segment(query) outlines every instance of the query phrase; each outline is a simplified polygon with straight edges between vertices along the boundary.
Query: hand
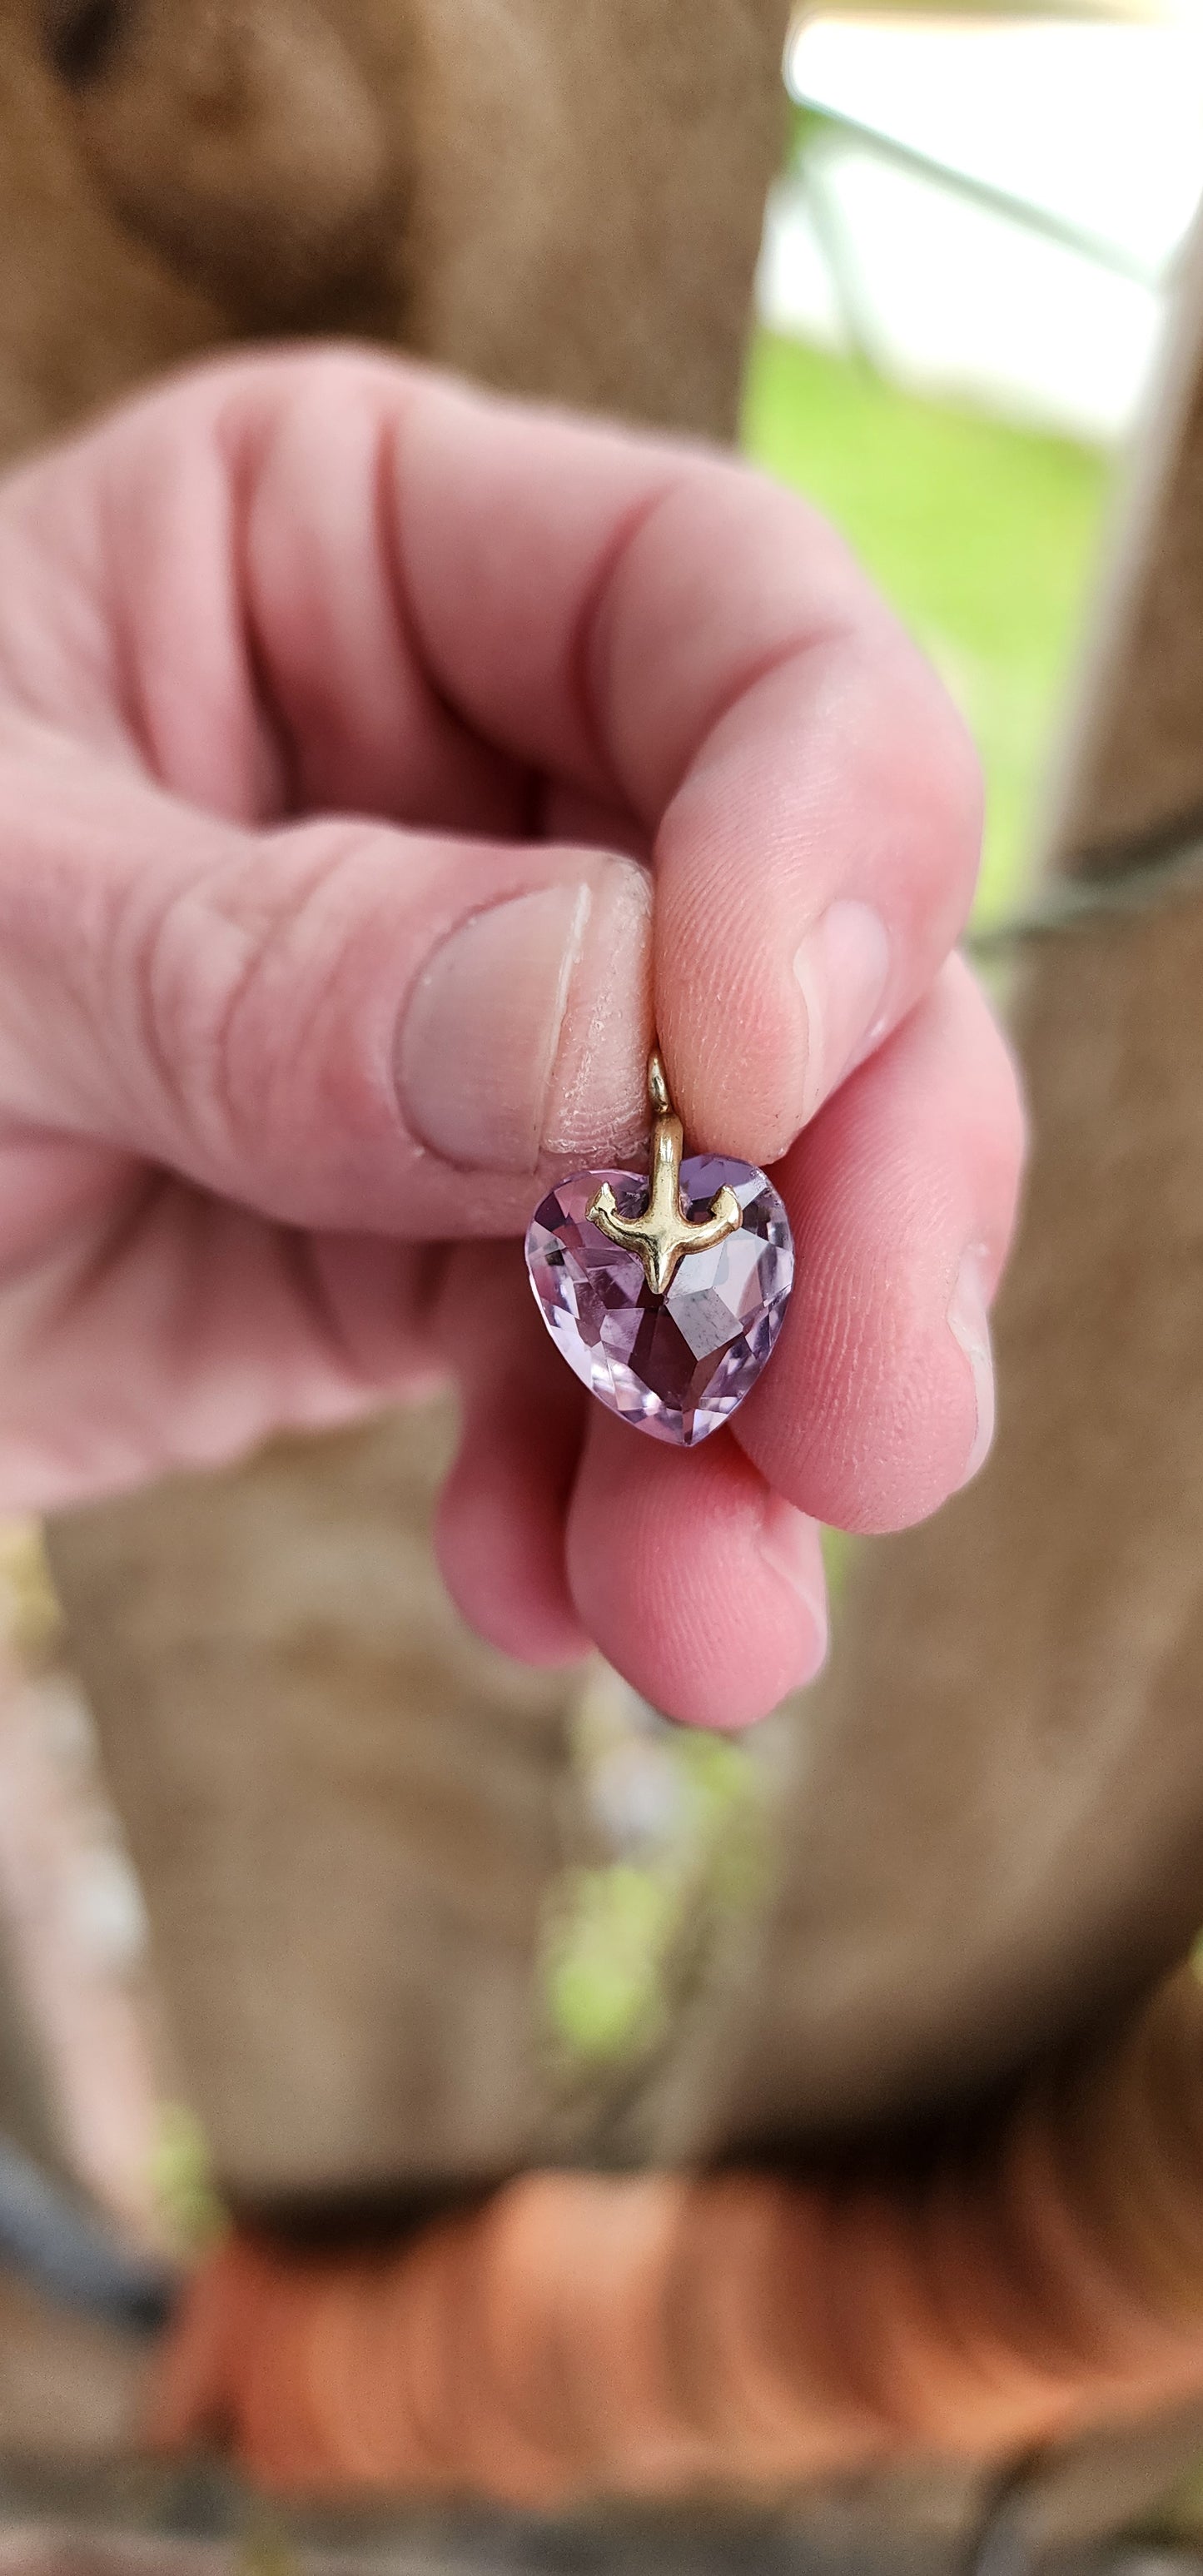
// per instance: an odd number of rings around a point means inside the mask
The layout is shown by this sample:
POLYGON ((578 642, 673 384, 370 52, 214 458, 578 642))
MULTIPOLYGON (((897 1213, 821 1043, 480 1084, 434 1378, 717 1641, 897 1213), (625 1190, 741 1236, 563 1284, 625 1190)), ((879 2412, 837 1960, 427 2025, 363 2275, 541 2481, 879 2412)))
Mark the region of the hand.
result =
POLYGON ((677 1716, 723 1725, 755 1717, 818 1667, 825 1633, 816 1517, 865 1531, 921 1517, 971 1473, 988 1445, 992 1402, 986 1312, 1014 1215, 1021 1125, 1008 1055, 954 946, 974 883, 980 800, 973 757, 935 680, 824 523, 793 497, 720 457, 514 408, 369 354, 300 353, 223 363, 171 384, 0 486, 0 1506, 55 1507, 179 1467, 218 1464, 279 1427, 329 1425, 454 1366, 466 1423, 438 1534, 447 1583, 479 1631, 529 1660, 566 1659, 594 1639, 643 1693, 677 1716), (731 1427, 691 1454, 642 1439, 587 1400, 542 1332, 515 1240, 554 1173, 628 1159, 645 1125, 644 1068, 654 1022, 691 1142, 773 1165, 796 1231, 799 1280, 773 1365, 731 1427))

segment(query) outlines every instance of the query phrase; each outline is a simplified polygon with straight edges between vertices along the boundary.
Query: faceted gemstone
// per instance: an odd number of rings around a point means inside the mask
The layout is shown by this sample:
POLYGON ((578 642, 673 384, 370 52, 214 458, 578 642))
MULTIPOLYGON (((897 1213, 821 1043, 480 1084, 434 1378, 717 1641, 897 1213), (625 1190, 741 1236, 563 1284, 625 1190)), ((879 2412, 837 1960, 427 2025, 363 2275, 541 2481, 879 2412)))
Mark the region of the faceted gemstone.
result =
POLYGON ((686 1158, 681 1167, 681 1202, 691 1217, 705 1217, 724 1184, 734 1190, 743 1214, 740 1228, 710 1250, 685 1254, 665 1297, 650 1291, 639 1254, 616 1247, 586 1216, 601 1184, 609 1181, 621 1215, 637 1216, 647 1205, 648 1183, 644 1175, 615 1170, 577 1173, 554 1188, 538 1207, 527 1231, 526 1257, 535 1296, 554 1341, 578 1377, 607 1407, 652 1436, 676 1445, 695 1445, 721 1426, 743 1401, 769 1358, 782 1323, 793 1280, 794 1257, 789 1223, 781 1198, 762 1172, 741 1161, 711 1155, 686 1158))

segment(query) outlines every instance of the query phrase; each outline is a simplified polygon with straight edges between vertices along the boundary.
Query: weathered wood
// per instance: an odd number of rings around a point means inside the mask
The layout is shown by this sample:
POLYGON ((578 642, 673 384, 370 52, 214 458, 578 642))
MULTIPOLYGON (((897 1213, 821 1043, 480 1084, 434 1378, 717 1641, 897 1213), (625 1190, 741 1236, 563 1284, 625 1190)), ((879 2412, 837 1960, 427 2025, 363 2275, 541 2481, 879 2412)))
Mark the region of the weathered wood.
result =
POLYGON ((783 142, 780 60, 788 0, 694 0, 687 12, 654 0, 263 0, 110 0, 3 0, 0 17, 0 444, 11 450, 186 353, 246 334, 302 329, 366 332, 508 389, 727 436, 732 432, 764 196, 783 142))
MULTIPOLYGON (((93 46, 76 0, 11 0, 0 22, 0 376, 10 448, 189 348, 254 331, 327 327, 369 331, 501 386, 721 435, 733 430, 763 198, 781 146, 783 0, 505 0, 238 0, 154 0, 115 10, 111 40, 93 46)), ((470 1643, 444 1603, 426 1545, 433 1462, 427 1425, 394 1420, 331 1444, 292 1444, 224 1480, 192 1481, 62 1522, 53 1559, 144 1887, 178 2044, 228 2186, 244 2195, 414 2186, 498 2171, 537 2146, 544 2111, 530 1998, 540 1903, 558 1854, 555 1820, 571 1686, 523 1675, 470 1643)))
POLYGON ((225 1479, 184 1478, 56 1527, 53 1563, 65 1575, 112 1780, 148 1897, 186 2078, 227 2183, 261 2203, 315 2190, 394 2188, 489 2176, 527 2154, 547 2107, 531 1988, 543 1890, 560 1861, 559 1797, 566 1684, 489 1654, 457 1620, 433 1570, 426 1525, 450 1444, 447 1413, 431 1411, 323 1446, 283 1442, 225 1479))
POLYGON ((4 2208, 3 2138, 84 2185, 122 2229, 148 2242, 160 2233, 152 2180, 158 2123, 156 2101, 168 2071, 153 2046, 142 1958, 143 1909, 115 1834, 112 1808, 99 1775, 88 1712, 72 1679, 32 1654, 28 1668, 0 1640, 0 1936, 11 1955, 9 1990, 0 1994, 0 2028, 10 2043, 16 2018, 26 2031, 27 2087, 18 2101, 0 2096, 0 2213, 4 2208))
POLYGON ((7 1926, 0 1930, 0 2133, 11 2139, 46 2166, 57 2169, 64 2162, 64 2141, 54 2093, 53 2079, 20 1981, 7 1926))
MULTIPOLYGON (((997 1313, 1001 1428, 986 1474, 924 1530, 864 1550, 845 1604, 834 1667, 809 1708, 803 1755, 780 1817, 783 1886, 754 1959, 656 2106, 661 2143, 763 2145, 915 2111, 992 2083, 1050 2040, 1131 1996, 1184 1949, 1203 1919, 1203 1210, 1203 902, 1193 895, 1117 927, 1088 928, 1049 944, 1022 974, 1016 1020, 1036 1139, 1021 1243, 997 1313)), ((1133 834, 1165 827, 1203 804, 1203 244, 1183 283, 1176 338, 1136 473, 1061 795, 1056 844, 1064 859, 1088 849, 1099 866, 1133 834)))
POLYGON ((38 2458, 45 2467, 76 2471, 98 2467, 133 2448, 144 2402, 146 2348, 138 2339, 52 2304, 6 2268, 0 2268, 0 2459, 38 2458))
MULTIPOLYGON (((38 1571, 37 1551, 25 1529, 10 1523, 0 1528, 0 2240, 4 2221, 4 2159, 11 2148, 60 2178, 85 2176, 126 2226, 144 2221, 147 2186, 141 2172, 134 2208, 119 2188, 132 2163, 129 2066, 133 2006, 121 1977, 99 1963, 87 1936, 80 1881, 99 1857, 95 1809, 78 1740, 67 1755, 62 1720, 77 1712, 43 1664, 53 1610, 46 1581, 41 1603, 30 1596, 38 1571), (103 2116, 93 2124, 102 2063, 103 2116), (83 2154, 81 2128, 86 2118, 90 2132, 83 2154)), ((146 2165, 146 2136, 136 2139, 137 2162, 146 2165)))
MULTIPOLYGON (((1201 929, 1191 913, 1037 971, 1024 1010, 1043 1135, 1024 1260, 1002 1327, 1009 1396, 998 1468, 933 1534, 874 1555, 831 1687, 816 1704, 809 1772, 784 1818, 790 1881, 762 1964, 763 2006, 726 2103, 726 2134, 764 2136, 946 2092, 1148 1971, 1180 1941, 1203 1883, 1203 1764, 1193 1753, 1200 1397, 1189 1386, 1203 1177, 1168 1040, 1188 1035, 1201 929), (1145 1453, 1149 1420, 1174 1422, 1156 1459, 1145 1453)), ((667 12, 654 0, 434 0, 404 17, 392 4, 147 7, 99 75, 67 93, 38 52, 42 13, 10 4, 0 23, 0 436, 11 451, 173 357, 254 328, 353 326, 401 340, 496 383, 721 432, 730 429, 760 200, 775 148, 777 0, 667 12), (224 159, 193 111, 218 89, 230 113, 224 159)), ((540 1894, 555 1860, 563 1687, 506 1669, 465 1639, 438 1596, 422 1537, 439 1449, 426 1428, 387 1423, 330 1444, 288 1444, 224 1480, 193 1481, 62 1524, 54 1551, 150 1901, 177 2025, 226 2176, 252 2197, 473 2177, 535 2150, 545 2106, 528 2005, 540 1894)), ((1081 755, 1072 835, 1097 840, 1199 801, 1203 727, 1191 661, 1203 608, 1203 539, 1189 484, 1203 469, 1203 434, 1179 456, 1177 584, 1129 582, 1122 660, 1097 695, 1096 751, 1081 755)), ((832 2500, 810 2524, 799 2563, 897 2564, 911 2500, 919 2563, 958 2563, 981 2483, 958 2472, 832 2500)), ((87 2351, 82 2398, 102 2450, 123 2437, 138 2376, 87 2351)), ((658 2109, 658 2138, 695 2138, 715 2069, 713 2027, 683 2093, 658 2109)))

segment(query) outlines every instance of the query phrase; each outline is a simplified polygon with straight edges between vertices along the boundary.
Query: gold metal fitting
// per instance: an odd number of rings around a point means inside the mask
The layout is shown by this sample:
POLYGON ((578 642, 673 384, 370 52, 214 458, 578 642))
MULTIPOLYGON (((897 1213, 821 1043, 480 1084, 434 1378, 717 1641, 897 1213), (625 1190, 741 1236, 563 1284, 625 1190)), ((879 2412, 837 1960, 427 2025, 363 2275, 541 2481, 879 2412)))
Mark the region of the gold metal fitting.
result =
POLYGON ((667 1294, 682 1258, 712 1248, 739 1229, 743 1217, 734 1191, 726 1185, 716 1194, 709 1217, 695 1220, 686 1215, 681 1203, 680 1174, 684 1140, 682 1124, 674 1109, 660 1052, 655 1047, 648 1061, 648 1094, 653 1116, 648 1202, 641 1216, 625 1217, 619 1213, 610 1183, 603 1184, 587 1208, 588 1220, 617 1247, 636 1253, 642 1262, 649 1289, 658 1297, 667 1294))

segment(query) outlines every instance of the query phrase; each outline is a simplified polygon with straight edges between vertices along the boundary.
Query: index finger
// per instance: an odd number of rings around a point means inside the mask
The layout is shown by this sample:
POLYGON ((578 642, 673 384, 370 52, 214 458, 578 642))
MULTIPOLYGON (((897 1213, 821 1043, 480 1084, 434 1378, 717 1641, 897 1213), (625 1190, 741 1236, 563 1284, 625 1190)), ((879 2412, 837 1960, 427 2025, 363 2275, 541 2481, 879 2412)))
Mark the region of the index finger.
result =
POLYGON ((414 628, 436 684, 474 726, 514 756, 632 810, 653 842, 656 869, 655 980, 658 1025, 679 1103, 695 1139, 766 1162, 779 1155, 844 1073, 895 1026, 932 981, 965 920, 976 872, 981 803, 976 759, 942 687, 830 528, 798 498, 725 457, 482 400, 428 380, 407 413, 397 445, 398 541, 414 628))
POLYGON ((846 1070, 896 1025, 933 980, 967 912, 976 862, 979 792, 973 756, 941 687, 830 528, 799 499, 719 454, 502 402, 397 362, 360 353, 302 352, 226 363, 142 406, 142 434, 109 443, 123 473, 117 565, 135 564, 138 578, 115 619, 159 772, 199 802, 258 821, 279 812, 281 741, 301 807, 352 807, 461 834, 574 838, 573 807, 590 843, 655 851, 655 1013, 675 1092, 695 1142, 767 1161, 777 1158, 846 1070))

